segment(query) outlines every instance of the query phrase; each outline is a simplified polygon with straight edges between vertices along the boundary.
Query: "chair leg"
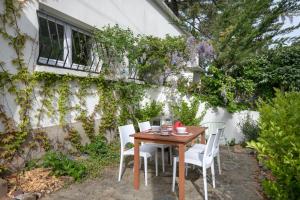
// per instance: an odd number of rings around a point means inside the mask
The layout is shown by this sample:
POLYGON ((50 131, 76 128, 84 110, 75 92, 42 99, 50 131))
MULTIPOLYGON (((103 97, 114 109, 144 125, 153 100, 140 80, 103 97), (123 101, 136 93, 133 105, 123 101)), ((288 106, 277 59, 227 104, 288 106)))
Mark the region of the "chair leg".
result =
POLYGON ((208 200, 207 183, 207 180, 206 169, 207 168, 203 167, 203 178, 204 186, 205 200, 208 200))
POLYGON ((156 176, 158 176, 158 151, 156 147, 155 156, 155 164, 156 176))
POLYGON ((125 156, 121 155, 120 160, 119 172, 118 181, 120 182, 122 174, 123 165, 123 161, 124 157, 125 156))
POLYGON ((176 169, 177 161, 176 157, 174 157, 173 164, 173 172, 172 187, 172 192, 176 191, 175 190, 175 185, 176 173, 176 169))
POLYGON ((212 179, 213 187, 214 189, 215 187, 215 174, 214 163, 214 159, 211 166, 212 179))
POLYGON ((185 175, 187 178, 188 174, 188 168, 189 168, 188 164, 185 164, 185 175))
POLYGON ((220 154, 218 151, 217 155, 217 159, 218 165, 219 174, 221 175, 221 165, 220 158, 220 154))
POLYGON ((170 159, 170 163, 172 166, 172 146, 169 146, 169 152, 170 156, 169 154, 170 159))
POLYGON ((145 186, 149 185, 147 183, 147 157, 144 157, 144 165, 145 179, 145 186))
POLYGON ((165 165, 164 152, 164 148, 161 148, 162 158, 162 167, 164 173, 165 171, 165 165))

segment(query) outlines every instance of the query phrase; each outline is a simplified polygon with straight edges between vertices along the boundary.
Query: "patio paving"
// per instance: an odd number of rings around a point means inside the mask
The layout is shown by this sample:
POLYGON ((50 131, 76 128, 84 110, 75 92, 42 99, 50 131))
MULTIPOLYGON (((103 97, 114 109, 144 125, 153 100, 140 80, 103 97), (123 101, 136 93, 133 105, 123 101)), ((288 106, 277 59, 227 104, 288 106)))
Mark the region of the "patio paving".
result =
MULTIPOLYGON (((172 167, 169 165, 166 166, 166 172, 162 173, 161 165, 159 168, 159 176, 155 177, 155 172, 153 166, 153 162, 149 164, 148 185, 146 188, 144 185, 144 174, 142 169, 140 176, 140 189, 136 192, 133 187, 133 177, 132 164, 130 161, 124 173, 121 182, 117 182, 118 170, 118 166, 114 166, 106 169, 100 178, 87 180, 81 183, 76 183, 66 188, 60 190, 43 198, 45 200, 56 200, 60 199, 69 200, 139 200, 143 199, 162 200, 174 200, 178 199, 178 189, 177 185, 175 194, 171 191, 172 175, 172 167)), ((221 154, 222 176, 216 170, 216 187, 214 190, 210 183, 210 178, 208 178, 208 194, 210 200, 258 200, 263 198, 260 192, 260 187, 257 181, 258 166, 254 156, 250 155, 248 151, 239 149, 234 152, 233 148, 221 147, 221 154)), ((186 177, 186 190, 185 194, 186 200, 190 200, 203 199, 203 181, 201 171, 197 169, 189 169, 188 177, 186 177)))

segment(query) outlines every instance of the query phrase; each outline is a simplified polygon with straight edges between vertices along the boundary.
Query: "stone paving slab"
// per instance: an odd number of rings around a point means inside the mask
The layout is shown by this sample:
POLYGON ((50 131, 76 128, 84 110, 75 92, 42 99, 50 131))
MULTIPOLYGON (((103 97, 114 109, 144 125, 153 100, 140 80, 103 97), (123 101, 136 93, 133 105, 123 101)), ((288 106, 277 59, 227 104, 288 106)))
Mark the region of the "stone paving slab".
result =
MULTIPOLYGON (((95 179, 91 179, 87 180, 82 183, 76 183, 66 188, 60 190, 43 198, 43 200, 57 200, 61 199, 68 200, 150 200, 174 200, 178 199, 178 189, 177 184, 175 193, 171 192, 172 176, 172 167, 166 164, 166 172, 162 173, 161 165, 159 168, 159 176, 156 178, 153 163, 149 162, 148 187, 144 187, 144 174, 142 169, 140 173, 140 188, 137 192, 133 187, 133 175, 132 164, 129 163, 123 175, 121 182, 117 182, 118 170, 118 166, 107 168, 104 172, 102 177, 95 179)), ((245 151, 236 153, 224 146, 221 150, 221 157, 222 175, 219 175, 216 166, 216 188, 214 189, 210 183, 210 176, 208 179, 208 195, 210 200, 259 200, 264 198, 260 194, 260 187, 256 180, 256 175, 258 171, 257 163, 254 157, 245 151)), ((186 179, 186 200, 200 200, 204 199, 203 190, 203 180, 200 168, 191 169, 186 179)))

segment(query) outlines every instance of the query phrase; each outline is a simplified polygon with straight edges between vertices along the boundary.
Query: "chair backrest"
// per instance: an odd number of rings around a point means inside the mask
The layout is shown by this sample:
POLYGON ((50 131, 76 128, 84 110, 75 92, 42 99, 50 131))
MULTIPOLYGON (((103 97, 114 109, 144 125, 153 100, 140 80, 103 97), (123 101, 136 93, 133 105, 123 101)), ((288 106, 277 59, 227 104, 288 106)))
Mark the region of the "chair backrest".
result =
POLYGON ((202 123, 201 126, 206 127, 207 127, 206 131, 205 132, 205 136, 207 140, 211 134, 216 134, 218 129, 221 128, 225 128, 225 122, 204 122, 206 123, 202 123))
POLYGON ((135 134, 135 130, 133 124, 128 124, 130 125, 126 125, 118 127, 120 136, 121 148, 121 152, 123 152, 127 143, 131 143, 134 144, 134 138, 132 137, 130 137, 130 135, 135 134))
POLYGON ((218 152, 219 150, 220 137, 222 136, 225 128, 223 126, 222 128, 218 128, 216 133, 216 137, 213 145, 213 149, 214 153, 218 152))
POLYGON ((151 126, 149 121, 144 121, 146 122, 142 122, 138 123, 139 128, 140 132, 141 132, 151 129, 151 126))
POLYGON ((215 134, 211 134, 209 137, 208 141, 205 147, 203 159, 203 165, 205 166, 209 166, 213 160, 214 156, 214 145, 217 135, 215 134))

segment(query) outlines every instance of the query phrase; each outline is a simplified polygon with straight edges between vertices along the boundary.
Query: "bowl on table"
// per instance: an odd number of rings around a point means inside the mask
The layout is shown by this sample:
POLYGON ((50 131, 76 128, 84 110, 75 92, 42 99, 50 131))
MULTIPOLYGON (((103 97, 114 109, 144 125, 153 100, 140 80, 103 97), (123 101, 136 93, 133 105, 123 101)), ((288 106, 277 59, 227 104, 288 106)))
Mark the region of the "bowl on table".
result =
POLYGON ((177 134, 186 134, 187 133, 186 128, 187 127, 178 127, 176 128, 177 134))
POLYGON ((167 129, 167 131, 172 132, 173 131, 173 127, 172 126, 168 126, 167 129))

